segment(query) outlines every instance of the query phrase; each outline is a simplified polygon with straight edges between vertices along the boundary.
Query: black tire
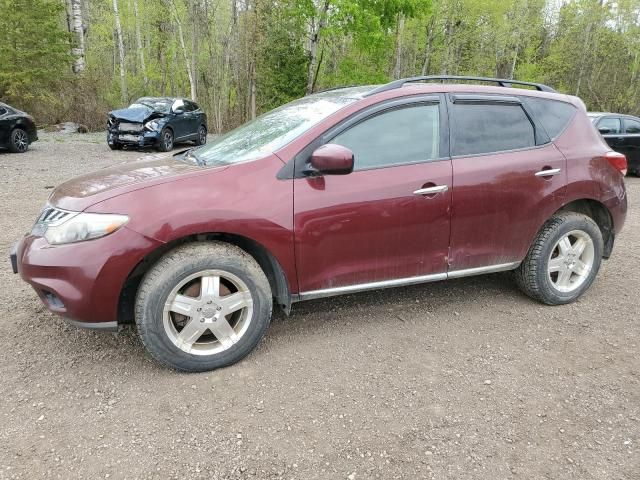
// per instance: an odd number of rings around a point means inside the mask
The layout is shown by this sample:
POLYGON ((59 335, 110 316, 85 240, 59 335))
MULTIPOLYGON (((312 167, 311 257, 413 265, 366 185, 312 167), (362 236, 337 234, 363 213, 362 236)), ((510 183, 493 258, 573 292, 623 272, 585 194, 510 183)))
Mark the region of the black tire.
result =
POLYGON ((206 126, 202 125, 201 125, 198 130, 197 139, 196 137, 195 144, 199 146, 206 144, 207 138, 207 130, 206 126))
POLYGON ((29 139, 28 135, 26 131, 20 128, 15 128, 10 135, 9 150, 14 153, 24 153, 28 150, 29 144, 29 139))
POLYGON ((598 272, 602 261, 603 245, 602 234, 597 224, 588 216, 572 212, 563 212, 555 215, 546 223, 539 233, 522 263, 515 271, 515 275, 518 286, 525 294, 532 298, 548 305, 559 305, 573 302, 579 297, 590 287, 598 272), (593 250, 592 267, 574 290, 566 292, 560 291, 556 287, 549 271, 549 262, 558 242, 565 236, 574 231, 583 233, 592 240, 593 250))
MULTIPOLYGON (((135 318, 139 335, 148 352, 161 364, 181 371, 194 372, 207 371, 227 366, 236 363, 250 353, 266 333, 272 315, 272 296, 269 283, 264 273, 254 258, 238 247, 230 244, 212 241, 186 244, 168 252, 146 273, 141 283, 137 294, 135 308, 135 318), (247 287, 252 299, 251 314, 245 331, 234 344, 217 353, 204 355, 190 353, 178 347, 165 328, 164 318, 164 307, 172 291, 186 279, 206 270, 219 270, 232 274, 241 280, 247 287)), ((195 315, 205 315, 203 311, 195 315)), ((214 336, 214 343, 218 341, 214 336)))
POLYGON ((123 145, 117 142, 113 142, 115 143, 108 143, 109 148, 112 150, 121 150, 123 146, 123 145))
POLYGON ((161 132, 157 147, 159 151, 164 152, 168 152, 172 150, 174 145, 174 137, 173 132, 170 128, 164 127, 161 132))

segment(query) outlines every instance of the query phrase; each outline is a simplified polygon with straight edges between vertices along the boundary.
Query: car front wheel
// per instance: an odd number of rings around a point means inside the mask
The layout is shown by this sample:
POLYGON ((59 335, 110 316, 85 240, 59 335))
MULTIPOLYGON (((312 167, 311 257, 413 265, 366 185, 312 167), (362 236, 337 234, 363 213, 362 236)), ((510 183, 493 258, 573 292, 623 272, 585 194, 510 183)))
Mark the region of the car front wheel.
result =
POLYGON ((26 131, 20 128, 15 128, 11 133, 10 139, 9 146, 10 151, 16 153, 23 153, 27 151, 29 146, 29 140, 28 135, 26 131))
POLYGON ((517 283, 524 293, 533 298, 548 305, 558 305, 573 302, 589 288, 600 268, 603 249, 603 238, 598 225, 588 216, 572 212, 563 212, 553 216, 542 228, 524 260, 515 272, 517 283))
POLYGON ((144 276, 137 294, 135 314, 138 332, 145 346, 152 356, 161 363, 177 370, 194 372, 211 370, 230 365, 240 360, 250 353, 264 335, 270 322, 272 310, 272 298, 268 280, 255 259, 238 247, 220 242, 199 242, 178 247, 163 256, 144 276))
POLYGON ((174 136, 172 130, 168 128, 164 128, 161 132, 160 138, 158 142, 158 149, 163 152, 168 152, 173 149, 174 141, 174 136))

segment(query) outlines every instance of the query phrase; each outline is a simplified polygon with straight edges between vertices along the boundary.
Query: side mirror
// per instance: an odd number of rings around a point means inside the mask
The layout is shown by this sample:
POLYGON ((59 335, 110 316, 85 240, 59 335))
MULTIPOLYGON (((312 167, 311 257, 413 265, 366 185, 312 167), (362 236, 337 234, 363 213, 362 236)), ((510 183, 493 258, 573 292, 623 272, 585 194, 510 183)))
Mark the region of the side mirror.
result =
POLYGON ((174 112, 175 114, 180 115, 185 113, 185 111, 184 107, 179 107, 174 110, 174 112))
POLYGON ((325 144, 314 151, 311 156, 311 165, 320 173, 332 175, 344 175, 352 172, 354 165, 354 155, 351 150, 343 146, 335 144, 325 144))
POLYGON ((598 130, 601 134, 607 134, 611 132, 611 129, 610 129, 606 127, 599 127, 598 130))

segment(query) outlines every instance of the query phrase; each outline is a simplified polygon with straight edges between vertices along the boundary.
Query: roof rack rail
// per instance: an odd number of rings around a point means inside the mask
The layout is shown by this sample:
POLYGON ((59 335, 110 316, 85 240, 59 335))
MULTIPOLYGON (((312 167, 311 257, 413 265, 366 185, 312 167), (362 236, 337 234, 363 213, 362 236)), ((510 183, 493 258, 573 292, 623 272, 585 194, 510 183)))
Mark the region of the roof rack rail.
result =
POLYGON ((305 95, 306 96, 314 94, 323 93, 336 90, 348 88, 352 88, 360 85, 351 84, 349 85, 342 85, 338 86, 330 87, 316 91, 314 91, 305 95))
POLYGON ((552 88, 543 84, 506 79, 502 79, 486 77, 462 76, 454 76, 444 75, 442 76, 420 76, 412 77, 396 80, 376 88, 365 94, 364 96, 370 96, 379 93, 400 88, 409 83, 435 81, 439 81, 443 83, 448 80, 459 81, 469 81, 495 83, 502 87, 509 87, 513 85, 521 85, 533 87, 538 91, 551 92, 557 92, 552 88))

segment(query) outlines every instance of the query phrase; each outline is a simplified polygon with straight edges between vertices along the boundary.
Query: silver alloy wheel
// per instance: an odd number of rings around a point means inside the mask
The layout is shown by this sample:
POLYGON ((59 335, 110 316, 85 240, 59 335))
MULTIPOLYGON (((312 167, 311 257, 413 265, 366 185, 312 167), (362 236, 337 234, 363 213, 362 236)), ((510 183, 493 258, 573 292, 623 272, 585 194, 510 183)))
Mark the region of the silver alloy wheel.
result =
POLYGON ((595 256, 595 250, 593 241, 587 233, 581 230, 574 230, 561 237, 554 247, 549 258, 548 265, 548 275, 552 285, 555 289, 563 293, 567 293, 572 292, 579 288, 587 279, 593 267, 595 256))
POLYGON ((164 144, 166 150, 171 150, 173 146, 173 136, 171 132, 167 130, 165 132, 163 136, 163 140, 164 144))
POLYGON ((28 144, 28 140, 26 132, 20 129, 14 130, 14 143, 16 148, 19 152, 23 152, 27 150, 28 144))
POLYGON ((205 144, 206 142, 207 132, 205 128, 204 127, 200 127, 199 133, 200 139, 200 144, 205 144))
POLYGON ((247 331, 253 315, 253 301, 251 293, 246 283, 232 273, 220 270, 205 270, 189 276, 178 283, 170 293, 164 306, 163 321, 165 331, 172 343, 185 352, 196 355, 213 355, 228 349, 238 342, 247 331), (196 292, 198 296, 190 296, 196 292))

